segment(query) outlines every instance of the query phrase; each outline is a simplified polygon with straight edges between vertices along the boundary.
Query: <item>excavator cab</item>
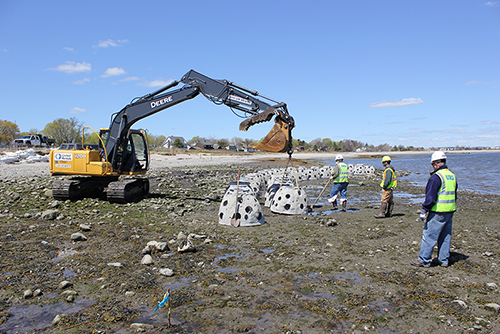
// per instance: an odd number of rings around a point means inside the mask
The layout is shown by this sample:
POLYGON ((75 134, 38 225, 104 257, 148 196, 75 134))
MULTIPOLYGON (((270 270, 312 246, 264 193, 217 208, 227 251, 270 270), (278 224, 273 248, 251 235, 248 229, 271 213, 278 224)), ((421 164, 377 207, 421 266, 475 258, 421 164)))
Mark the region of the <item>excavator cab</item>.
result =
MULTIPOLYGON (((117 148, 116 156, 118 169, 121 175, 128 175, 145 174, 149 168, 149 153, 147 139, 145 133, 140 130, 132 130, 129 131, 128 135, 117 148)), ((100 136, 105 144, 107 142, 109 134, 109 129, 100 129, 100 136)), ((100 147, 102 150, 102 145, 100 142, 100 147)))

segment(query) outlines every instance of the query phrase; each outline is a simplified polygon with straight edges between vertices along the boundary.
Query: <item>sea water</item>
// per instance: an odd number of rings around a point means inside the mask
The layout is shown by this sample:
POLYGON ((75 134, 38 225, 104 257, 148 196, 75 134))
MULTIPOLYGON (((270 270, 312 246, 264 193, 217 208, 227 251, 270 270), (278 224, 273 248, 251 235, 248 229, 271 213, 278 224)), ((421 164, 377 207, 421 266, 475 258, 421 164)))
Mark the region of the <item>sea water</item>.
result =
MULTIPOLYGON (((456 175, 460 190, 474 191, 479 193, 492 194, 500 194, 500 152, 482 152, 460 153, 447 152, 447 167, 456 175)), ((419 186, 425 186, 430 174, 433 169, 430 163, 430 159, 432 152, 424 152, 421 154, 410 154, 406 155, 402 154, 391 156, 392 160, 391 163, 396 170, 412 172, 403 178, 419 186)), ((378 169, 383 169, 381 158, 347 158, 343 161, 348 164, 357 164, 372 165, 378 169)), ((332 153, 332 159, 320 160, 327 165, 335 165, 334 155, 332 153)))

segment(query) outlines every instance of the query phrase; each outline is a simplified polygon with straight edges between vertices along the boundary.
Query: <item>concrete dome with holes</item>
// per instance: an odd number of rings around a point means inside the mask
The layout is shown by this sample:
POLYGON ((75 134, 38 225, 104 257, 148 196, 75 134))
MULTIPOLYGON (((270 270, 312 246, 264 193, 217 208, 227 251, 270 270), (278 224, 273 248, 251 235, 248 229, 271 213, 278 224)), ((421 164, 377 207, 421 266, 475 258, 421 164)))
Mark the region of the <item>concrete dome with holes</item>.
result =
POLYGON ((236 182, 231 183, 227 189, 222 199, 219 210, 219 224, 225 225, 242 226, 257 226, 265 223, 264 215, 261 207, 249 182, 239 181, 239 188, 236 182), (236 198, 236 193, 238 193, 238 199, 236 198), (236 206, 236 201, 237 199, 238 203, 236 206))
POLYGON ((294 215, 301 214, 305 214, 308 212, 307 201, 307 196, 305 191, 295 186, 283 185, 277 190, 275 194, 270 208, 272 212, 277 213, 294 215))

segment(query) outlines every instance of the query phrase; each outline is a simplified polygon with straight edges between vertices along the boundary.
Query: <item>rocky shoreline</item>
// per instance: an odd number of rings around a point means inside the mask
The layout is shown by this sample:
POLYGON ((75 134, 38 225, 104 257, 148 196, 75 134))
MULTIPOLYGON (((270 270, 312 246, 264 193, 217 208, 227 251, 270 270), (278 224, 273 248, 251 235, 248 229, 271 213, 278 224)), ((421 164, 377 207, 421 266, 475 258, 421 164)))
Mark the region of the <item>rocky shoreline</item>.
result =
MULTIPOLYGON (((236 179, 238 170, 245 174, 286 164, 286 160, 274 156, 224 161, 207 156, 178 157, 159 157, 148 174, 152 182, 151 196, 141 201, 122 205, 111 204, 98 199, 87 199, 75 202, 58 202, 49 197, 52 178, 35 163, 7 175, 2 167, 0 187, 0 274, 0 332, 13 333, 35 331, 39 333, 134 333, 140 331, 151 333, 308 333, 345 332, 413 333, 422 332, 500 332, 498 313, 500 301, 498 259, 499 196, 461 192, 458 212, 455 216, 451 267, 412 268, 408 264, 418 253, 422 224, 416 221, 419 204, 414 200, 422 196, 423 189, 409 184, 402 177, 396 195, 396 205, 393 218, 375 220, 379 198, 379 177, 355 177, 350 180, 348 212, 332 211, 324 196, 308 215, 278 215, 264 207, 265 225, 255 227, 236 228, 217 224, 220 201, 228 185, 236 179), (167 327, 168 305, 153 312, 169 288, 170 292, 171 328, 167 327), (199 163, 187 167, 189 159, 199 163)), ((299 183, 311 199, 316 199, 327 180, 312 180, 299 183)), ((300 165, 313 166, 314 160, 300 159, 300 165)))

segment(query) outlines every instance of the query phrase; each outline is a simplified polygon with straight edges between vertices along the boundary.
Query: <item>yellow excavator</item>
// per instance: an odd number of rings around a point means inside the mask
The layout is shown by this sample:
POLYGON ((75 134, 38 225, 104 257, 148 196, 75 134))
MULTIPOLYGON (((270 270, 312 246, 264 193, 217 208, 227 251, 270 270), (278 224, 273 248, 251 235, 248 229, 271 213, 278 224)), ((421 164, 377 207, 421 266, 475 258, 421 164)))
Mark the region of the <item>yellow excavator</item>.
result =
POLYGON ((286 104, 261 95, 257 92, 228 81, 212 79, 191 69, 180 81, 175 81, 160 89, 144 96, 135 99, 118 112, 113 114, 109 128, 100 130, 98 144, 74 143, 63 144, 57 149, 50 152, 50 174, 55 175, 69 175, 73 177, 56 180, 53 184, 53 198, 61 200, 75 200, 86 197, 106 197, 109 202, 124 203, 146 196, 149 191, 149 182, 147 178, 119 178, 123 175, 138 175, 145 174, 149 167, 149 151, 144 131, 132 129, 133 124, 144 118, 197 96, 201 94, 214 103, 227 105, 237 116, 239 110, 246 119, 240 125, 240 130, 246 131, 255 124, 269 121, 274 117, 275 124, 269 133, 253 148, 270 152, 286 152, 291 156, 293 151, 291 131, 294 127, 294 120, 288 113, 286 104), (170 90, 180 83, 184 84, 181 88, 170 90))

